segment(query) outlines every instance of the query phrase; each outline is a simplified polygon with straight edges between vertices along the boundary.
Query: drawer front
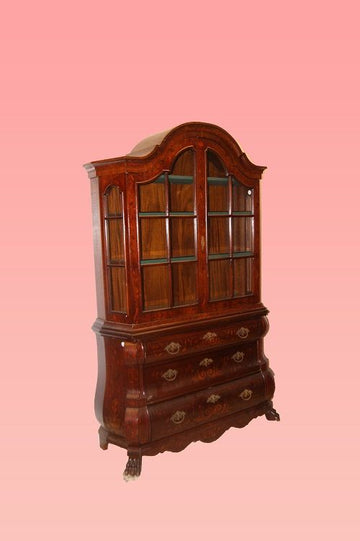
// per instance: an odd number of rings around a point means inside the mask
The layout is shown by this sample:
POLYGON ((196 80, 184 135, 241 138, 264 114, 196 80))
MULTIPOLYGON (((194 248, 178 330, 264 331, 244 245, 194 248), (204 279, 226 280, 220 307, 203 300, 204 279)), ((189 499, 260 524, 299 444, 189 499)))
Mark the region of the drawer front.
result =
POLYGON ((256 405, 265 400, 265 386, 263 377, 261 373, 257 373, 250 376, 229 382, 230 383, 210 387, 204 390, 175 399, 148 406, 150 416, 152 441, 196 426, 256 405))
POLYGON ((187 392, 192 392, 203 387, 218 383, 229 378, 237 378, 258 371, 260 367, 257 351, 257 342, 253 342, 236 345, 216 351, 208 351, 195 355, 190 358, 176 359, 161 364, 144 366, 144 381, 147 398, 149 402, 187 392))
POLYGON ((201 331, 187 332, 180 334, 171 335, 166 338, 162 337, 158 340, 153 340, 145 343, 145 361, 150 362, 157 360, 169 358, 174 358, 194 352, 208 349, 214 347, 235 343, 243 343, 255 340, 265 335, 268 328, 267 317, 263 317, 241 321, 235 324, 207 329, 201 331))

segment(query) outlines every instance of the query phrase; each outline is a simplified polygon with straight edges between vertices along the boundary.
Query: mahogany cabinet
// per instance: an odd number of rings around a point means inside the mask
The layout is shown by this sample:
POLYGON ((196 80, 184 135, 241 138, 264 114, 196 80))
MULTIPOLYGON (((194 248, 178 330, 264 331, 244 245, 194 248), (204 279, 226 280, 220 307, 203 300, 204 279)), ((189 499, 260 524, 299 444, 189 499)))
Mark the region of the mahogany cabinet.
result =
POLYGON ((127 449, 128 459, 124 474, 126 481, 140 476, 142 456, 167 451, 180 451, 193 441, 213 441, 230 427, 243 427, 253 418, 264 414, 268 420, 279 420, 279 416, 273 408, 274 378, 263 348, 263 339, 268 329, 267 310, 260 300, 260 226, 259 183, 264 168, 253 164, 230 135, 221 128, 207 123, 191 122, 143 140, 126 156, 95 161, 85 165, 91 182, 98 317, 93 327, 97 337, 99 369, 95 400, 95 410, 99 424, 100 447, 104 449, 111 443, 127 449))

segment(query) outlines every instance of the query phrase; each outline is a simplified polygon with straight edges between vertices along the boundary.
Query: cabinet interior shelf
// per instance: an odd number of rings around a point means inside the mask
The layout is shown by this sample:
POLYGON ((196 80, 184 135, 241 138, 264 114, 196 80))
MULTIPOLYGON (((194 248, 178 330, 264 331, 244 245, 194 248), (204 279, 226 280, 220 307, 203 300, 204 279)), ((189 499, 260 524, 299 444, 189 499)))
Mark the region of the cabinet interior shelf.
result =
POLYGON ((174 217, 185 217, 187 216, 196 217, 195 213, 191 211, 178 211, 176 212, 172 211, 168 213, 164 212, 141 212, 139 213, 139 217, 169 217, 167 216, 174 217))
POLYGON ((254 217, 254 214, 250 211, 234 211, 231 213, 229 213, 225 211, 209 211, 208 214, 208 216, 227 216, 225 217, 239 216, 254 217))
POLYGON ((228 181, 228 177, 207 177, 207 180, 209 184, 226 184, 228 181))
MULTIPOLYGON (((192 184, 193 182, 193 176, 179 175, 170 175, 169 173, 168 178, 169 182, 175 184, 192 184)), ((162 175, 158 178, 153 182, 157 184, 161 184, 165 182, 165 175, 162 175)))
POLYGON ((223 259, 227 259, 231 257, 234 258, 241 258, 254 257, 254 253, 250 251, 246 251, 242 252, 233 252, 231 255, 229 252, 225 253, 209 254, 208 259, 210 260, 223 259))
POLYGON ((183 262, 192 261, 196 261, 196 257, 194 256, 185 256, 181 257, 171 257, 170 259, 166 258, 148 259, 142 259, 140 262, 142 266, 146 265, 150 265, 167 263, 171 262, 172 263, 183 262))

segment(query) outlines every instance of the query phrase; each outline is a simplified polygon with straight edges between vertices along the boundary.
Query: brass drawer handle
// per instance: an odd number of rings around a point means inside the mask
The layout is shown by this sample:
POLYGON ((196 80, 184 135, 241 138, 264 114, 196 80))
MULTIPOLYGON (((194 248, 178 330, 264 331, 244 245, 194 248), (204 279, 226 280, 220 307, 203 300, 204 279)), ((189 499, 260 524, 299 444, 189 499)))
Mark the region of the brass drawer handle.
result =
POLYGON ((221 396, 216 394, 214 394, 210 395, 207 399, 207 403, 211 403, 214 404, 220 400, 221 396))
POLYGON ((184 421, 186 413, 183 411, 181 411, 177 410, 170 418, 173 423, 178 424, 182 423, 184 421))
POLYGON ((210 342, 211 342, 215 341, 218 337, 218 336, 215 332, 211 332, 209 331, 203 336, 203 340, 210 342))
POLYGON ((241 363, 244 360, 245 354, 246 353, 238 351, 232 356, 232 360, 237 363, 241 363))
POLYGON ((199 366, 206 367, 210 366, 214 361, 212 358, 204 358, 204 359, 200 361, 199 366))
POLYGON ((242 339, 246 339, 248 336, 250 332, 250 330, 249 329, 245 327, 240 327, 242 328, 238 329, 237 333, 236 333, 238 337, 242 339))
POLYGON ((165 349, 168 353, 173 355, 177 354, 180 350, 181 349, 181 345, 180 343, 172 342, 165 347, 165 349))
POLYGON ((247 389, 246 389, 239 394, 241 395, 239 395, 242 400, 250 400, 253 394, 251 390, 247 389))
POLYGON ((177 370, 169 368, 166 372, 162 374, 162 378, 169 382, 173 381, 176 379, 178 372, 177 370))

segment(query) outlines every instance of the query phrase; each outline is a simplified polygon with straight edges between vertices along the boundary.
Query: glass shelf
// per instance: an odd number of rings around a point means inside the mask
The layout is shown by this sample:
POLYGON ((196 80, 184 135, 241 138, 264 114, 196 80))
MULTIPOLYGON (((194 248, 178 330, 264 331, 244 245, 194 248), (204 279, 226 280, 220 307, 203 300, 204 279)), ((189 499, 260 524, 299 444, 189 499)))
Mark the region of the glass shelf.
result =
POLYGON ((139 212, 139 217, 169 217, 167 216, 174 217, 180 217, 185 216, 196 217, 196 214, 192 211, 173 211, 168 213, 164 212, 139 212))
MULTIPOLYGON (((168 174, 168 179, 170 183, 179 184, 192 184, 193 182, 193 176, 185 175, 180 175, 168 174)), ((165 182, 165 175, 162 175, 158 177, 153 181, 155 184, 161 184, 165 182)))
POLYGON ((228 251, 227 253, 223 253, 209 254, 208 257, 209 260, 222 259, 230 258, 230 254, 228 251))
POLYGON ((224 259, 228 259, 232 257, 235 258, 239 258, 254 257, 254 253, 250 251, 245 251, 243 252, 234 252, 233 254, 227 253, 225 253, 209 254, 208 258, 209 260, 224 259))
POLYGON ((196 256, 184 256, 182 257, 171 257, 170 260, 166 259, 168 258, 147 259, 142 259, 140 262, 141 266, 148 265, 153 265, 167 263, 171 262, 172 263, 192 261, 196 261, 197 260, 196 256))
POLYGON ((170 183, 173 184, 192 184, 193 182, 193 176, 179 175, 175 175, 169 174, 168 177, 170 183))
POLYGON ((235 252, 233 253, 233 257, 236 258, 253 257, 254 255, 254 253, 250 251, 245 251, 243 252, 235 252))
POLYGON ((207 180, 209 184, 226 184, 228 181, 228 177, 207 177, 207 180))
POLYGON ((244 216, 252 217, 255 215, 250 211, 234 211, 230 214, 226 211, 209 211, 207 216, 244 216))

